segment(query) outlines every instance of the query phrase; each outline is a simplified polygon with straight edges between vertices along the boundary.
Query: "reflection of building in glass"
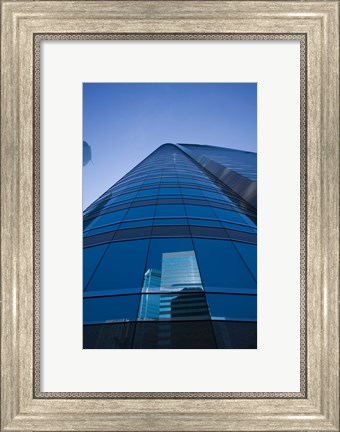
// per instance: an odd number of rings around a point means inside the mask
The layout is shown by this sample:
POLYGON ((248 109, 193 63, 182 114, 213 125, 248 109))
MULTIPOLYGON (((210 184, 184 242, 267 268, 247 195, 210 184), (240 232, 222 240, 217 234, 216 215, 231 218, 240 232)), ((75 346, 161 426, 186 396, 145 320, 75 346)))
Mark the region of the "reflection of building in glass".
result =
POLYGON ((142 292, 146 294, 141 299, 138 316, 139 320, 194 319, 209 319, 210 317, 203 289, 198 267, 194 251, 180 251, 182 252, 162 253, 162 268, 161 272, 156 272, 149 268, 145 274, 142 292), (151 286, 149 281, 154 281, 151 286))
POLYGON ((165 253, 162 254, 162 268, 161 289, 173 291, 176 290, 181 290, 185 288, 202 289, 202 284, 194 250, 190 251, 185 251, 165 253))
POLYGON ((144 276, 143 289, 143 291, 147 292, 151 292, 153 288, 159 288, 161 284, 161 272, 157 270, 152 269, 148 269, 144 276))
POLYGON ((84 348, 256 348, 256 154, 230 149, 207 146, 180 144, 166 144, 161 146, 107 191, 84 212, 84 348))

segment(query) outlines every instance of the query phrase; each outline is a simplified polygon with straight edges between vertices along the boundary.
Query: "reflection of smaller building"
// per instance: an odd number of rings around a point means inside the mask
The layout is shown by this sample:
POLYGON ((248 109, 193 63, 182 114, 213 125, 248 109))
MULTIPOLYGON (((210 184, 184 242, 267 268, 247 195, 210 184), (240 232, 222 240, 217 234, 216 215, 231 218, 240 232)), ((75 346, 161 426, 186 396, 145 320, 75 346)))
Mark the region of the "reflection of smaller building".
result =
POLYGON ((171 300, 171 319, 175 319, 179 320, 184 319, 192 319, 190 320, 198 319, 202 320, 206 319, 210 319, 210 315, 206 299, 204 292, 200 291, 194 291, 190 289, 185 288, 179 293, 171 300))
POLYGON ((161 284, 161 271, 152 269, 148 269, 145 274, 144 276, 143 287, 143 292, 149 292, 154 288, 159 288, 161 284))
POLYGON ((149 293, 159 293, 161 282, 161 271, 152 269, 148 269, 145 274, 143 284, 142 293, 147 293, 141 296, 141 299, 139 308, 138 319, 142 320, 147 319, 157 319, 155 317, 159 316, 160 306, 160 300, 159 295, 151 294, 149 293))
POLYGON ((182 251, 178 252, 163 253, 161 271, 155 270, 150 268, 146 271, 144 279, 141 299, 138 316, 138 320, 184 320, 209 319, 209 312, 194 251, 182 251))
POLYGON ((170 348, 176 346, 181 346, 181 341, 185 341, 184 347, 190 347, 199 346, 210 347, 208 340, 213 340, 212 325, 199 324, 205 332, 193 332, 194 327, 189 322, 211 319, 197 263, 195 252, 191 251, 170 252, 162 254, 162 260, 161 271, 150 268, 145 273, 140 304, 139 308, 137 329, 139 337, 143 342, 143 346, 147 347, 170 348), (185 334, 189 331, 190 336, 189 341, 185 334), (205 337, 209 339, 203 341, 205 337))

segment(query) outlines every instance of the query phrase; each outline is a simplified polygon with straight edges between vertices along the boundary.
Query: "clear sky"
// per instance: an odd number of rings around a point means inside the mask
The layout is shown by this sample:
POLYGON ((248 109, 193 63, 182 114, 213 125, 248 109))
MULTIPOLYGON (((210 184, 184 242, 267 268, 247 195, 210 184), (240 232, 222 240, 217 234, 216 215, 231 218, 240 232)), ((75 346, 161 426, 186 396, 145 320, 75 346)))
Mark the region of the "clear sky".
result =
POLYGON ((91 146, 92 162, 83 167, 83 209, 87 207, 132 168, 163 143, 180 143, 205 144, 257 152, 257 83, 83 83, 83 139, 91 146))

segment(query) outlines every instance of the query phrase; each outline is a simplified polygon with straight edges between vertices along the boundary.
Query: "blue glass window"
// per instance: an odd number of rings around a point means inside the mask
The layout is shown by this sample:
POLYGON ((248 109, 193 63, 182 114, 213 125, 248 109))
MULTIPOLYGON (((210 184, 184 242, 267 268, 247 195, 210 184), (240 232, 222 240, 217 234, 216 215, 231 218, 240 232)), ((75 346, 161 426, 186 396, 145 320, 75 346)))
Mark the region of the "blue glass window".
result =
POLYGON ((120 290, 125 289, 135 289, 140 291, 142 284, 149 240, 129 240, 131 241, 115 242, 110 244, 105 254, 91 280, 86 290, 91 291, 120 290))
POLYGON ((145 227, 140 227, 125 229, 120 229, 116 231, 113 241, 127 240, 132 239, 144 238, 148 238, 151 236, 152 228, 151 226, 143 226, 145 227))
POLYGON ((137 198, 144 196, 158 195, 158 188, 154 188, 150 189, 140 190, 137 195, 137 198))
POLYGON ((92 247, 83 249, 83 287, 86 287, 92 275, 100 261, 108 245, 99 245, 101 246, 92 247))
POLYGON ((222 220, 239 223, 243 223, 245 222, 241 214, 240 214, 236 212, 219 208, 214 207, 214 211, 218 218, 222 220))
POLYGON ((179 187, 175 188, 171 187, 160 187, 159 190, 159 194, 162 195, 180 195, 181 193, 181 189, 179 187))
POLYGON ((87 226, 87 230, 106 225, 116 223, 114 222, 119 222, 123 219, 125 214, 126 214, 126 209, 114 212, 104 214, 96 218, 92 221, 92 223, 87 226))
POLYGON ((182 176, 180 178, 179 176, 179 180, 178 178, 180 184, 199 184, 198 182, 196 183, 196 181, 190 178, 186 178, 182 176))
POLYGON ((114 203, 125 201, 131 199, 132 199, 136 196, 136 192, 130 192, 132 193, 121 194, 118 196, 114 197, 107 202, 106 206, 109 206, 114 203))
POLYGON ((131 228, 148 226, 152 226, 153 222, 153 219, 144 219, 142 220, 138 220, 127 222, 122 222, 119 227, 120 229, 131 228))
POLYGON ((155 225, 152 230, 152 237, 190 237, 190 230, 188 225, 171 225, 167 226, 161 225, 155 225))
POLYGON ((190 205, 186 204, 186 209, 188 217, 188 218, 193 217, 206 218, 211 219, 215 219, 217 218, 212 208, 211 208, 207 206, 194 205, 190 205))
POLYGON ((224 227, 227 228, 234 230, 238 230, 248 232, 256 233, 256 228, 245 225, 235 224, 223 221, 221 222, 224 227))
POLYGON ((218 193, 207 191, 204 190, 203 193, 205 197, 216 200, 225 201, 231 202, 231 200, 227 197, 221 193, 218 193))
POLYGON ((169 218, 174 217, 186 217, 186 215, 183 204, 175 204, 171 205, 157 205, 155 216, 156 217, 165 217, 169 218))
POLYGON ((183 196, 184 195, 193 195, 202 197, 203 195, 202 191, 200 189, 190 188, 181 188, 183 196))
POLYGON ((188 224, 188 220, 187 219, 179 218, 175 218, 171 219, 154 219, 154 225, 186 225, 188 224))
POLYGON ((155 206, 149 205, 151 206, 143 206, 132 208, 129 209, 124 219, 124 222, 128 220, 138 219, 145 218, 152 218, 154 215, 155 210, 155 206))
POLYGON ((203 219, 198 218, 196 219, 189 219, 189 223, 190 225, 205 226, 211 226, 220 227, 222 226, 220 221, 219 220, 215 220, 203 219))
POLYGON ((256 295, 244 295, 222 294, 211 294, 207 293, 206 296, 210 311, 211 318, 215 320, 256 321, 257 317, 257 300, 256 295))
POLYGON ((148 185, 158 185, 160 181, 160 179, 156 178, 157 179, 152 179, 146 180, 143 182, 143 186, 148 185))
POLYGON ((88 298, 84 298, 83 305, 83 314, 84 324, 92 324, 116 322, 131 321, 136 320, 140 297, 139 295, 122 295, 120 296, 100 297, 88 298))
POLYGON ((243 259, 246 263, 253 275, 256 280, 257 277, 257 245, 253 244, 242 243, 238 242, 234 242, 234 244, 237 248, 243 259))
POLYGON ((119 227, 120 223, 118 221, 118 223, 111 225, 106 225, 102 227, 94 229, 87 231, 84 232, 84 237, 96 235, 105 232, 114 231, 119 227))
POLYGON ((177 184, 178 182, 178 181, 177 177, 162 177, 161 181, 161 185, 163 183, 170 183, 177 184))
POLYGON ((250 218, 245 215, 241 214, 241 216, 244 222, 242 223, 245 223, 251 226, 256 227, 256 225, 250 218))
POLYGON ((246 265, 238 253, 233 243, 225 240, 220 240, 200 239, 193 239, 199 267, 204 286, 206 290, 213 291, 215 287, 225 288, 227 293, 229 288, 256 288, 256 282, 246 265))

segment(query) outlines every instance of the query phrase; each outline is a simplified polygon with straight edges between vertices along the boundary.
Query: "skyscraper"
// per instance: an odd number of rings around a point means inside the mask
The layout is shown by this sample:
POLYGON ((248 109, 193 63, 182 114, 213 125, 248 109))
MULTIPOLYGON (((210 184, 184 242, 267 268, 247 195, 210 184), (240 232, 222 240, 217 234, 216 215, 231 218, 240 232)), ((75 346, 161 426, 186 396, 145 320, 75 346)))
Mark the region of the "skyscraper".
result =
POLYGON ((84 270, 83 287, 84 348, 257 348, 256 225, 256 153, 218 147, 188 144, 163 144, 121 179, 84 211, 83 266, 84 270))

